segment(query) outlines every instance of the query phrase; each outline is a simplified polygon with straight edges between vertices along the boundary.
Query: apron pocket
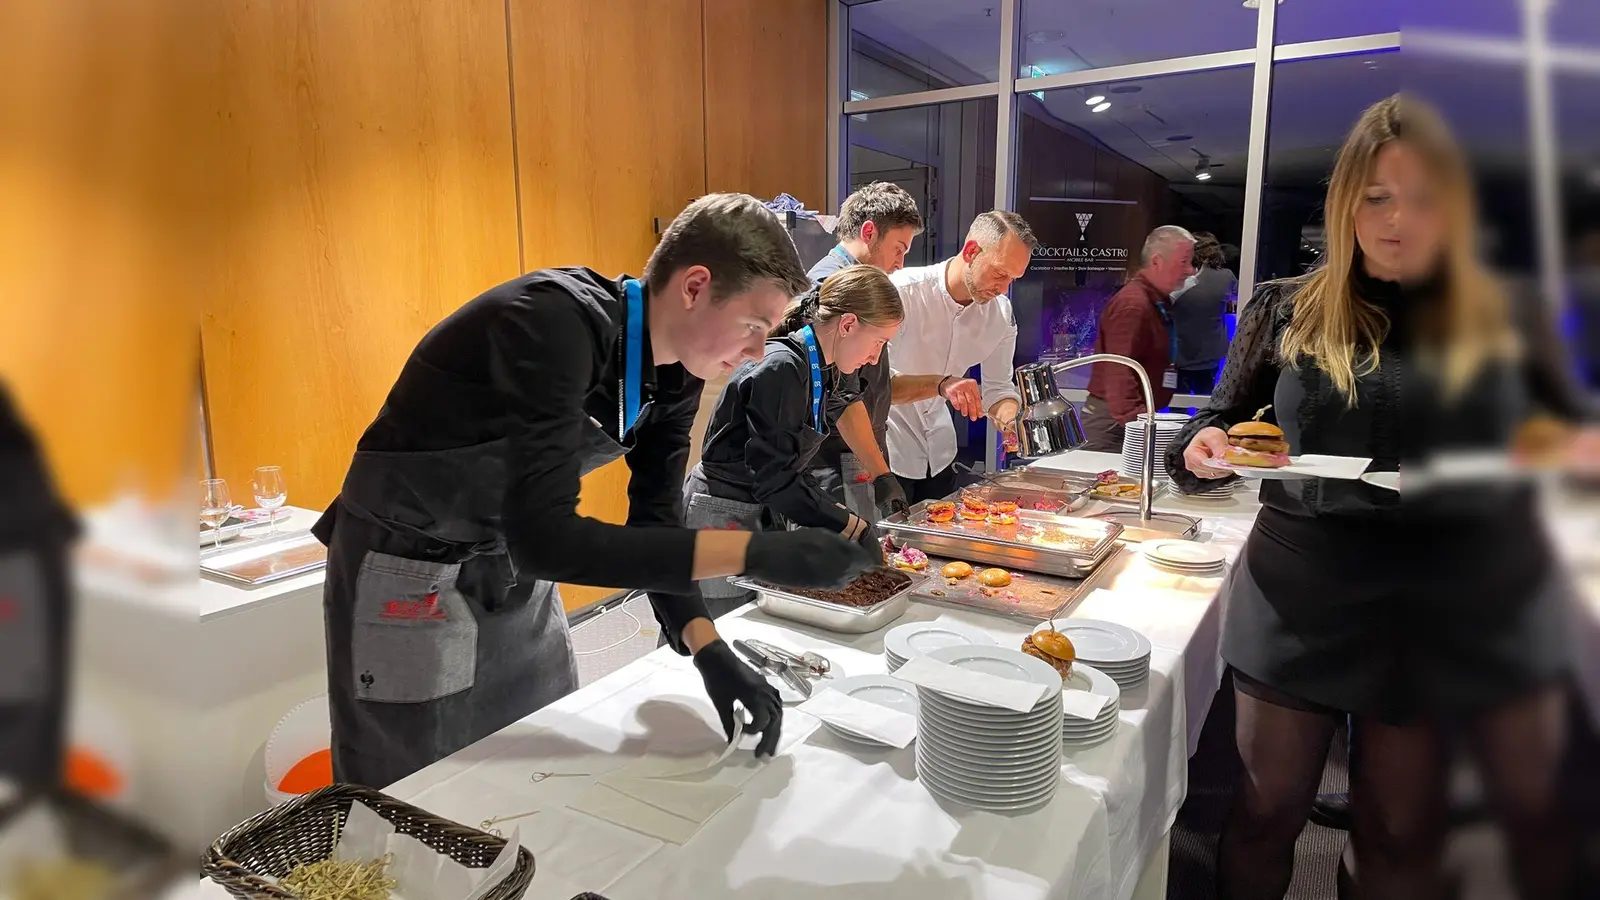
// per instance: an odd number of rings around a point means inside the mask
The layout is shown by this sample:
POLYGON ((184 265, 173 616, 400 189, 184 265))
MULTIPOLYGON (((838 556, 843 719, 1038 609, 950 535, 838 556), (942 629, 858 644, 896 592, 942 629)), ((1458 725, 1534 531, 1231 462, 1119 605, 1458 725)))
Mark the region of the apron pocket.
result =
POLYGON ((417 561, 373 551, 364 557, 357 581, 352 650, 355 697, 360 700, 394 703, 423 703, 471 688, 474 683, 479 628, 466 598, 455 588, 460 565, 417 561))
MULTIPOLYGON (((695 491, 690 497, 685 514, 686 527, 698 530, 741 530, 755 532, 764 530, 761 524, 763 508, 756 504, 716 497, 695 491)), ((706 599, 727 599, 744 597, 748 592, 733 586, 725 577, 699 581, 702 594, 706 599)))
POLYGON ((39 560, 33 551, 19 551, 0 556, 0 704, 27 704, 43 701, 48 685, 47 671, 50 651, 45 614, 45 584, 39 560))

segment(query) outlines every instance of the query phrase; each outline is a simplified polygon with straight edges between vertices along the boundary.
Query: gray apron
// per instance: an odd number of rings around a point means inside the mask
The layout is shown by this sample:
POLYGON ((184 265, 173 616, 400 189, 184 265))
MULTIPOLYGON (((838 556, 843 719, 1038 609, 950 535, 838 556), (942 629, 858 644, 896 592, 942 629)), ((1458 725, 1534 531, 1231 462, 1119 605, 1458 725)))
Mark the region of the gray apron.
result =
MULTIPOLYGON (((329 547, 324 597, 335 780, 381 788, 500 730, 576 689, 578 681, 565 612, 555 584, 515 570, 499 520, 508 485, 506 462, 508 439, 473 446, 430 452, 357 452, 338 498, 313 530, 329 547)), ((581 469, 585 474, 620 457, 625 449, 590 421, 581 469)))
POLYGON ((859 518, 874 524, 880 521, 873 487, 865 469, 853 453, 842 453, 839 467, 825 466, 810 469, 810 475, 819 487, 837 502, 842 504, 859 518))

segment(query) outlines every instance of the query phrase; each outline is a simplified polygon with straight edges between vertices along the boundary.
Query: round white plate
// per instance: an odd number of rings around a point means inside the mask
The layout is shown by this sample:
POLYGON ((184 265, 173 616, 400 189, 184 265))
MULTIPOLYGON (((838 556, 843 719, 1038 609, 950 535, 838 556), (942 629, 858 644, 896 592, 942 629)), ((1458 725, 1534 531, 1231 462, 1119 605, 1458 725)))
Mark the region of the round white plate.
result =
MULTIPOLYGON (((1072 642, 1079 660, 1104 672, 1109 668, 1116 668, 1120 665, 1136 663, 1148 659, 1152 648, 1150 642, 1136 631, 1115 623, 1089 619, 1064 619, 1055 621, 1055 629, 1066 636, 1072 642)), ((1035 631, 1049 630, 1051 623, 1047 621, 1038 626, 1035 631)))
POLYGON ((1113 719, 1080 728, 1074 728, 1070 726, 1063 727, 1062 732, 1064 737, 1070 740, 1098 736, 1114 729, 1118 726, 1118 722, 1114 717, 1113 719))
POLYGON ((946 803, 965 808, 1000 813, 1028 813, 1042 808, 1050 802, 1053 797, 1056 783, 1052 783, 1050 789, 1044 794, 1038 797, 1025 800, 1005 802, 991 800, 981 801, 970 800, 943 790, 931 784, 923 784, 935 799, 946 803))
POLYGON ((914 687, 904 681, 885 675, 870 674, 839 679, 830 685, 831 689, 849 697, 915 716, 919 708, 914 687))
POLYGON ((1365 472, 1360 476, 1360 480, 1374 486, 1397 492, 1400 492, 1400 473, 1392 471, 1365 472))
POLYGON ((1110 741, 1114 736, 1115 732, 1102 737, 1085 741, 1064 741, 1063 748, 1064 755, 1070 753, 1095 747, 1100 746, 1110 741))
POLYGON ((1121 691, 1115 680, 1098 668, 1085 664, 1075 664, 1069 677, 1064 681, 1063 690, 1081 690, 1109 698, 1106 708, 1119 708, 1121 691))
POLYGON ((918 767, 918 775, 926 787, 946 798, 981 808, 992 808, 1011 805, 1026 806, 1042 803, 1053 795, 1060 780, 1059 772, 1036 783, 1005 791, 972 785, 928 767, 918 767))
POLYGON ((915 622, 897 626, 886 633, 884 640, 886 655, 891 653, 903 662, 917 656, 930 654, 933 650, 970 645, 996 646, 995 640, 984 632, 956 622, 935 621, 931 622, 915 622))
POLYGON ((922 751, 918 751, 917 772, 922 778, 935 781, 943 788, 953 793, 966 797, 1006 800, 1037 796, 1060 778, 1060 757, 1013 783, 989 783, 972 780, 970 776, 962 772, 940 765, 938 761, 930 759, 922 751))
POLYGON ((926 705, 930 703, 941 710, 954 715, 964 721, 995 725, 1018 725, 1046 719, 1054 712, 1059 713, 1060 705, 1053 692, 1046 694, 1029 712, 1016 712, 1009 709, 979 705, 924 688, 918 688, 919 699, 926 705))
POLYGON ((1189 540, 1173 539, 1159 539, 1142 542, 1141 549, 1147 556, 1168 564, 1181 567, 1213 567, 1223 564, 1227 558, 1224 551, 1216 545, 1189 540))
POLYGON ((952 718, 924 703, 919 724, 920 732, 943 738, 955 743, 966 744, 979 744, 996 747, 1015 746, 1025 746, 1039 740, 1053 729, 1059 728, 1060 713, 1056 713, 1045 720, 1022 727, 1003 727, 979 726, 952 718))
POLYGON ((987 786, 1007 788, 1041 780, 1059 770, 1059 755, 1053 755, 1030 766, 1001 772, 987 766, 974 767, 957 759, 941 756, 935 748, 926 748, 918 753, 918 763, 934 766, 943 774, 953 779, 978 779, 987 786))
POLYGON ((1051 693, 1059 692, 1061 685, 1061 676, 1052 666, 1018 650, 993 646, 974 646, 946 647, 927 654, 930 658, 962 670, 1042 685, 1051 693))
POLYGON ((1046 770, 1059 764, 1063 737, 1057 734, 1047 751, 1014 761, 1008 760, 1003 763, 995 762, 992 754, 971 754, 940 747, 932 744, 925 745, 919 740, 917 753, 919 758, 929 759, 968 769, 997 775, 1002 774, 1008 775, 1046 770))
POLYGON ((1230 464, 1222 460, 1213 460, 1206 464, 1214 468, 1225 470, 1246 478, 1274 480, 1297 480, 1309 478, 1313 476, 1298 472, 1288 471, 1282 468, 1270 468, 1236 465, 1230 464))
POLYGON ((941 756, 952 756, 971 765, 978 765, 981 769, 996 768, 1024 768, 1048 755, 1060 738, 1061 725, 1031 736, 1007 743, 989 744, 941 732, 924 730, 919 734, 918 742, 926 742, 930 750, 941 756))

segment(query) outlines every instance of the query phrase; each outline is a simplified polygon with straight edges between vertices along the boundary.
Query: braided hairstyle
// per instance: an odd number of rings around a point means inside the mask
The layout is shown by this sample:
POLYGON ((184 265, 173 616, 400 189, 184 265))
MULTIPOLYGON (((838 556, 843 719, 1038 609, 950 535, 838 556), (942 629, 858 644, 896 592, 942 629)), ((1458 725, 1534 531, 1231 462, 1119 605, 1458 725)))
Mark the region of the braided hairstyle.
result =
POLYGON ((781 321, 770 333, 769 337, 780 337, 798 330, 808 324, 824 324, 848 313, 871 326, 891 326, 903 320, 904 310, 898 290, 883 271, 870 265, 856 264, 841 270, 828 278, 818 287, 798 297, 788 305, 781 321))

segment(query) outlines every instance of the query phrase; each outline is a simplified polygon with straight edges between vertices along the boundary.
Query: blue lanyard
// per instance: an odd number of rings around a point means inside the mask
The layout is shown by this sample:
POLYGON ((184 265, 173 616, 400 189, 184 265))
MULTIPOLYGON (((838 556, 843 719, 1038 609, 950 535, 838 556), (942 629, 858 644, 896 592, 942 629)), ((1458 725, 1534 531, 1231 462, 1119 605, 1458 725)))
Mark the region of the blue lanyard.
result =
POLYGON ((829 251, 833 255, 847 266, 855 265, 859 263, 851 254, 840 245, 837 245, 829 251))
POLYGON ((825 434, 821 416, 822 384, 822 373, 819 350, 812 327, 808 324, 798 331, 805 343, 810 366, 812 397, 812 414, 813 426, 819 434, 825 434))
POLYGON ((627 305, 625 329, 626 333, 624 357, 622 430, 618 435, 619 441, 633 427, 639 416, 641 408, 642 352, 644 317, 642 286, 638 279, 630 279, 625 282, 627 305))

